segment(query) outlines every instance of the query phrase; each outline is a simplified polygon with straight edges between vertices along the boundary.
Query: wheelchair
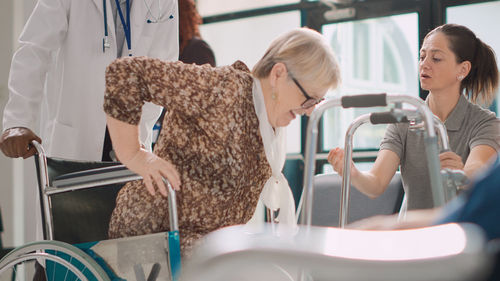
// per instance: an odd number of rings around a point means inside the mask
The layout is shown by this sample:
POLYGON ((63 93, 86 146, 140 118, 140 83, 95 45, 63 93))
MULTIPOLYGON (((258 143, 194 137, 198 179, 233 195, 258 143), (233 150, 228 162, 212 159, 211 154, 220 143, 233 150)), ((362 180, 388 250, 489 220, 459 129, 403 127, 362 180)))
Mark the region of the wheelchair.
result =
POLYGON ((110 218, 115 205, 115 200, 119 190, 126 182, 142 179, 139 175, 132 172, 119 162, 92 162, 76 161, 47 157, 41 145, 36 142, 31 143, 38 150, 35 156, 44 240, 31 243, 16 248, 4 256, 0 261, 0 281, 7 280, 80 280, 97 281, 130 280, 144 281, 148 280, 178 280, 180 272, 180 241, 178 227, 175 193, 169 183, 165 180, 169 193, 170 232, 106 240, 110 218))

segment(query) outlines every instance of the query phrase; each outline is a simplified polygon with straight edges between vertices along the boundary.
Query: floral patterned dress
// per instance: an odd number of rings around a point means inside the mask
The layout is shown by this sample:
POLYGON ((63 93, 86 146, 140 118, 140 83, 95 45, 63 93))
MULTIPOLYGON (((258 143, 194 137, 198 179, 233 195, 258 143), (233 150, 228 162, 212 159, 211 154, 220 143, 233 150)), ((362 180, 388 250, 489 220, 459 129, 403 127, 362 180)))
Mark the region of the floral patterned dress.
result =
MULTIPOLYGON (((167 111, 154 153, 175 165, 181 177, 181 190, 177 192, 177 200, 182 253, 190 249, 195 241, 209 232, 225 226, 246 223, 252 216, 265 181, 271 176, 271 170, 266 158, 253 101, 252 91, 253 79, 246 65, 239 61, 232 65, 214 68, 207 65, 200 66, 178 62, 169 62, 143 57, 118 59, 108 67, 106 74, 106 89, 104 109, 108 115, 130 124, 138 124, 143 103, 150 102, 166 107, 167 111)), ((114 238, 169 231, 168 200, 157 192, 155 196, 149 195, 142 181, 134 181, 125 185, 119 193, 109 228, 109 237, 114 238)))

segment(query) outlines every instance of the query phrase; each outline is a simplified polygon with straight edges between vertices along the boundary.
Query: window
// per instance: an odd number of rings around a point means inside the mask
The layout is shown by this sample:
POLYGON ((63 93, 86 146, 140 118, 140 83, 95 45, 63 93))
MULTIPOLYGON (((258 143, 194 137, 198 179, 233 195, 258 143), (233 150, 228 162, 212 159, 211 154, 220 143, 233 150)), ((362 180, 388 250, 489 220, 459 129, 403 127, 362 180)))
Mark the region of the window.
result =
POLYGON ((290 12, 253 17, 215 23, 200 25, 200 31, 202 36, 210 45, 214 51, 218 65, 226 65, 234 63, 237 59, 243 61, 251 69, 261 57, 273 39, 279 35, 293 28, 300 26, 300 12, 290 12))
MULTIPOLYGON (((380 92, 403 94, 418 96, 418 17, 416 13, 407 14, 350 22, 323 25, 323 34, 327 37, 338 57, 342 73, 342 85, 338 90, 330 92, 329 96, 366 93, 382 93, 380 92)), ((326 151, 334 147, 344 147, 344 135, 351 122, 360 115, 378 110, 382 111, 385 108, 351 109, 332 108, 325 113, 323 120, 323 129, 324 135, 322 151, 326 151)), ((355 133, 353 145, 355 149, 377 149, 384 134, 386 125, 364 125, 355 133)))
MULTIPOLYGON (((491 31, 497 24, 493 19, 499 12, 499 1, 472 1, 480 4, 456 6, 461 3, 471 3, 466 0, 442 1, 436 4, 432 1, 409 0, 365 1, 331 1, 338 8, 353 7, 356 11, 355 20, 324 18, 325 6, 322 1, 306 0, 261 0, 257 1, 237 0, 197 0, 199 11, 208 24, 201 25, 201 34, 213 48, 219 65, 231 64, 238 58, 252 68, 269 44, 277 35, 292 28, 304 25, 320 30, 328 39, 340 62, 342 73, 342 84, 340 89, 328 93, 329 97, 351 94, 387 92, 392 93, 425 96, 426 92, 420 92, 418 81, 418 55, 419 43, 430 28, 442 24, 445 10, 448 14, 448 19, 469 25, 482 38, 496 50, 497 57, 500 51, 498 40, 491 31), (455 6, 450 7, 442 2, 453 2, 455 6)), ((357 116, 386 108, 342 109, 336 108, 326 112, 320 126, 320 146, 316 166, 319 171, 324 170, 325 154, 330 149, 337 146, 343 147, 345 133, 348 126, 357 116)), ((354 140, 354 160, 368 161, 373 159, 385 131, 385 126, 365 124, 357 131, 354 140)), ((288 128, 288 152, 287 165, 293 162, 290 173, 295 179, 289 178, 290 183, 300 189, 303 164, 300 159, 301 149, 306 124, 298 118, 288 128)), ((364 168, 369 167, 372 163, 363 163, 364 168)))
MULTIPOLYGON (((498 26, 498 17, 500 14, 500 1, 494 1, 485 3, 464 5, 460 6, 450 7, 446 8, 446 21, 449 23, 455 23, 464 25, 468 27, 484 42, 492 47, 496 54, 498 67, 500 68, 500 37, 498 32, 496 29, 498 26)), ((500 100, 500 91, 497 89, 497 98, 492 108, 496 112, 497 116, 500 116, 500 110, 498 104, 498 100, 500 100)))

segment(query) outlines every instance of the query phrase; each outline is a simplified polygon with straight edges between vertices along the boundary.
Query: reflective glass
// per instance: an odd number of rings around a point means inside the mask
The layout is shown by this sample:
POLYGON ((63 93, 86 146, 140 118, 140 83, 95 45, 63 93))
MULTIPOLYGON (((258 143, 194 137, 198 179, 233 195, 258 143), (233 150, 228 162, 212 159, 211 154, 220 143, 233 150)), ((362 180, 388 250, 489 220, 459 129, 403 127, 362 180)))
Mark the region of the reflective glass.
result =
MULTIPOLYGON (((342 83, 340 88, 329 93, 328 96, 333 97, 356 94, 377 93, 407 94, 417 97, 419 92, 418 81, 418 15, 414 13, 364 20, 324 25, 322 31, 334 50, 339 60, 342 78, 342 83)), ((363 114, 387 109, 378 108, 344 109, 335 108, 327 111, 323 119, 323 129, 324 133, 323 150, 328 150, 335 147, 343 147, 345 133, 352 120, 363 114)), ((355 149, 378 149, 384 134, 386 125, 366 125, 360 127, 355 133, 353 143, 355 149)))
MULTIPOLYGON (((500 1, 494 1, 492 2, 466 5, 447 8, 446 12, 447 14, 447 23, 455 23, 467 26, 484 42, 492 47, 496 54, 498 67, 500 68, 500 34, 498 30, 500 10, 500 1)), ((500 116, 500 111, 498 101, 500 98, 500 89, 497 92, 497 100, 495 106, 497 116, 500 116)))

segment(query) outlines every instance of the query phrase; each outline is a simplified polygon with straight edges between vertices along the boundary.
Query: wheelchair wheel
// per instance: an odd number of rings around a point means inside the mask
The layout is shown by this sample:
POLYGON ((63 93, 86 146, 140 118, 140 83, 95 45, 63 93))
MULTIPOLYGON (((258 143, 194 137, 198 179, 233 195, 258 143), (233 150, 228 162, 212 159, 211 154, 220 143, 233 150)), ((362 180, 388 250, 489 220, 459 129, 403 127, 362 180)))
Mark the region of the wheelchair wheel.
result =
POLYGON ((18 247, 6 255, 0 262, 0 281, 5 281, 24 280, 29 281, 33 280, 40 281, 73 281, 77 280, 88 281, 110 281, 109 277, 103 269, 88 255, 81 250, 69 244, 57 241, 39 241, 18 247))

